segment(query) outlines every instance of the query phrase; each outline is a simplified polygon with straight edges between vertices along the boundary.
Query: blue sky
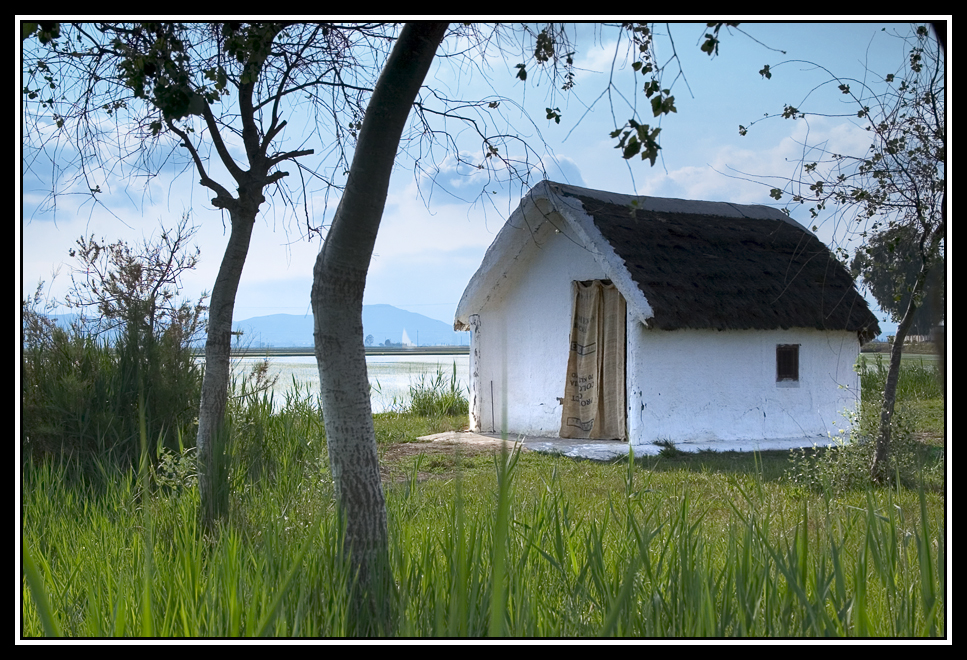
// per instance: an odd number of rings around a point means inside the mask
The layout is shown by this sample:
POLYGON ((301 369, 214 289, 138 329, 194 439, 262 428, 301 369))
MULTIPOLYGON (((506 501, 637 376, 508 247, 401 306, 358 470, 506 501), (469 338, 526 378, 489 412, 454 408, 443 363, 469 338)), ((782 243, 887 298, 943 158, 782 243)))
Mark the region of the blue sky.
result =
MULTIPOLYGON (((863 153, 869 140, 834 85, 819 86, 829 74, 797 60, 816 62, 842 77, 871 80, 901 71, 905 56, 903 43, 887 33, 907 31, 905 24, 748 22, 729 34, 723 28, 719 56, 712 59, 700 51, 704 24, 673 24, 670 29, 684 74, 673 86, 678 112, 660 119, 662 152, 654 168, 642 160, 623 161, 608 134, 631 116, 614 94, 616 121, 606 98, 598 98, 606 85, 614 55, 614 33, 586 23, 577 29, 576 85, 572 93, 548 97, 549 86, 532 67, 526 87, 515 78, 517 57, 489 59, 489 75, 457 75, 448 62, 438 57, 427 83, 474 99, 499 94, 520 104, 502 103, 504 118, 529 142, 533 164, 542 164, 552 180, 623 193, 742 203, 775 204, 768 189, 782 183, 765 177, 791 177, 803 156, 803 143, 822 144, 832 152, 863 153), (850 113, 854 118, 812 118, 807 122, 773 118, 756 123, 744 138, 737 130, 768 114, 780 113, 786 103, 833 114, 850 113), (545 119, 547 105, 561 108, 561 124, 545 119), (768 62, 774 74, 768 81, 757 72, 768 62)), ((367 284, 365 304, 389 304, 451 323, 460 296, 498 230, 520 199, 521 186, 487 185, 483 172, 456 166, 452 156, 436 161, 436 178, 414 174, 413 161, 404 155, 398 160, 367 284)), ((220 214, 209 205, 210 192, 197 185, 197 174, 164 171, 150 183, 116 177, 106 182, 108 210, 83 203, 83 196, 61 196, 56 213, 40 210, 50 164, 23 175, 21 254, 22 296, 32 293, 41 279, 47 281, 51 295, 61 300, 71 281, 68 250, 81 235, 136 241, 159 231, 159 219, 171 227, 187 209, 199 226, 195 241, 201 249, 201 266, 186 278, 184 294, 192 298, 212 285, 227 237, 220 214)), ((237 298, 235 320, 277 313, 308 315, 311 272, 320 241, 299 239, 307 212, 316 222, 332 215, 338 198, 330 194, 326 216, 322 191, 313 191, 306 206, 286 207, 280 198, 262 206, 237 298)), ((827 244, 850 245, 848 227, 830 213, 815 224, 802 207, 792 215, 805 225, 819 224, 818 236, 827 244)), ((630 99, 637 93, 639 109, 648 107, 640 88, 644 81, 619 59, 613 75, 618 92, 630 99)), ((480 144, 466 131, 455 133, 461 153, 480 162, 480 144)), ((660 58, 671 53, 664 25, 656 39, 660 58)), ((298 144, 304 138, 294 130, 287 144, 298 144)), ((534 185, 542 178, 535 167, 534 185)), ((647 112, 641 121, 654 123, 647 112)))

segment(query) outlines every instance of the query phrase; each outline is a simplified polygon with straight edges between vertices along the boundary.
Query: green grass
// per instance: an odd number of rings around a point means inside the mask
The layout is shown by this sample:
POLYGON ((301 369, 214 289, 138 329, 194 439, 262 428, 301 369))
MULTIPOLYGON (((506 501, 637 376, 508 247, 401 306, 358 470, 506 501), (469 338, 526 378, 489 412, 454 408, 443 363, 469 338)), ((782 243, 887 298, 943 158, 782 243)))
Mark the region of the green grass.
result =
MULTIPOLYGON (((942 399, 942 384, 937 373, 936 356, 902 355, 901 369, 897 387, 897 400, 904 401, 942 399)), ((876 354, 871 356, 861 355, 858 365, 864 399, 870 393, 880 393, 880 397, 869 398, 881 400, 890 360, 888 356, 876 354)))
MULTIPOLYGON (((460 461, 429 456, 409 458, 403 469, 440 476, 386 483, 393 570, 397 636, 695 637, 946 636, 944 491, 928 488, 858 488, 834 495, 798 487, 787 478, 788 452, 669 454, 603 464, 538 454, 479 456, 460 461)), ((252 397, 234 410, 231 517, 213 533, 200 527, 191 451, 162 450, 137 473, 92 457, 24 461, 22 468, 22 635, 84 637, 345 636, 354 634, 348 568, 335 549, 341 546, 319 410, 305 391, 274 412, 271 399, 252 397)), ((403 412, 375 416, 380 447, 462 424, 462 417, 426 417, 403 412)), ((930 399, 917 402, 928 425, 944 412, 930 399)))
MULTIPOLYGON (((494 634, 517 636, 910 636, 943 634, 943 516, 937 497, 915 492, 869 491, 836 501, 792 491, 778 478, 768 479, 751 464, 726 473, 689 466, 645 467, 638 463, 601 464, 524 454, 509 472, 496 463, 457 482, 436 480, 388 488, 393 569, 398 585, 400 636, 472 636, 494 634)), ((248 494, 235 503, 238 514, 214 536, 204 537, 196 522, 196 491, 143 493, 135 478, 109 478, 106 490, 91 488, 77 466, 48 464, 25 469, 24 546, 38 565, 49 606, 38 609, 24 582, 23 634, 28 637, 61 630, 66 636, 234 636, 238 635, 343 636, 350 633, 346 570, 332 549, 340 546, 327 482, 308 483, 294 498, 278 489, 248 494)))

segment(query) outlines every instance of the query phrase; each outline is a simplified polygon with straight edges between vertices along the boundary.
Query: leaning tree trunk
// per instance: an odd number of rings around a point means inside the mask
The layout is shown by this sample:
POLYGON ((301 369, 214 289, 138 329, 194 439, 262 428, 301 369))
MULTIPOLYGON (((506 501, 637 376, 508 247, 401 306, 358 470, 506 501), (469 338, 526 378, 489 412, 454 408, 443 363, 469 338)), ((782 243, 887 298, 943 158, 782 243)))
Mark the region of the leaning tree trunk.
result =
POLYGON ((217 520, 226 518, 228 511, 228 479, 227 434, 224 424, 230 375, 231 332, 236 294, 247 254, 258 208, 263 199, 245 204, 238 203, 230 212, 232 229, 210 298, 208 327, 205 351, 205 368, 203 377, 196 444, 201 517, 205 527, 211 527, 217 520))
POLYGON ((874 453, 870 468, 870 477, 874 483, 880 483, 889 478, 887 472, 887 460, 891 442, 893 426, 892 421, 895 407, 896 393, 901 363, 903 345, 918 307, 917 302, 923 290, 929 271, 929 264, 925 259, 916 280, 906 311, 898 326, 891 351, 890 363, 884 388, 880 419, 880 424, 874 453))
POLYGON ((411 109, 448 24, 428 23, 406 24, 387 61, 368 105, 343 196, 314 267, 311 300, 314 317, 315 353, 319 370, 322 405, 331 471, 334 481, 338 507, 345 524, 345 545, 357 578, 354 600, 358 612, 357 633, 370 634, 383 630, 389 616, 388 604, 392 579, 389 567, 386 511, 380 476, 365 355, 362 319, 363 292, 400 139, 411 109))

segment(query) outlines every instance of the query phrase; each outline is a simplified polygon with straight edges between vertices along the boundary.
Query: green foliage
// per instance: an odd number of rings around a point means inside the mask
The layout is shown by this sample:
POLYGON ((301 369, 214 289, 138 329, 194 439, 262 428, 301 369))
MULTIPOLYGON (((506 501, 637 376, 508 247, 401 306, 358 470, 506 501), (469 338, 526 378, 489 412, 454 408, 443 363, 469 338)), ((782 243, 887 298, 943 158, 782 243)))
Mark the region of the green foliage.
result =
MULTIPOLYGON (((789 469, 787 475, 792 483, 815 492, 837 497, 849 492, 870 487, 870 468, 875 448, 870 436, 852 432, 847 441, 825 448, 798 449, 791 452, 789 469)), ((893 437, 888 458, 889 464, 887 469, 892 480, 909 486, 915 484, 915 478, 922 472, 918 460, 922 455, 920 448, 897 415, 894 419, 893 437)))
MULTIPOLYGON (((158 337, 152 337, 135 323, 129 323, 126 332, 113 341, 95 339, 81 329, 52 327, 46 335, 24 335, 21 361, 22 393, 21 444, 24 452, 95 454, 112 457, 122 463, 132 464, 139 451, 137 410, 139 398, 143 397, 149 436, 170 449, 177 449, 179 433, 190 446, 194 441, 194 425, 200 398, 201 372, 188 346, 181 343, 179 333, 170 329, 158 337)), ((28 323, 34 322, 39 314, 24 302, 23 314, 28 323)))
POLYGON ((609 135, 613 138, 620 137, 619 141, 615 148, 622 149, 622 158, 629 159, 641 152, 641 160, 648 158, 653 166, 661 148, 657 141, 658 135, 662 129, 658 127, 652 128, 647 124, 640 124, 632 119, 626 125, 630 129, 618 128, 609 135))
MULTIPOLYGON (((402 637, 592 637, 894 637, 946 635, 943 512, 936 494, 902 490, 863 491, 842 502, 809 495, 801 497, 776 477, 764 477, 748 456, 732 471, 647 467, 635 462, 598 464, 530 454, 497 457, 489 467, 456 479, 411 482, 387 490, 394 587, 378 596, 393 601, 397 617, 395 634, 402 637)), ((198 489, 189 478, 176 488, 166 487, 160 470, 152 470, 147 481, 103 462, 101 486, 75 462, 27 462, 23 468, 25 575, 21 586, 23 635, 206 637, 267 636, 296 637, 342 637, 356 634, 349 596, 353 580, 342 548, 342 531, 335 515, 324 447, 315 445, 303 458, 317 469, 309 480, 305 466, 293 461, 283 468, 294 476, 235 483, 234 515, 209 533, 198 522, 198 489)), ((277 447, 304 444, 302 430, 267 429, 277 447)))
POLYGON ((912 289, 922 267, 925 255, 929 271, 924 287, 925 294, 916 301, 917 309, 909 330, 911 334, 928 335, 938 319, 943 317, 945 296, 945 259, 939 244, 935 245, 939 253, 922 255, 918 232, 913 225, 898 225, 875 234, 857 252, 850 266, 854 277, 862 276, 864 284, 877 301, 881 309, 888 311, 895 322, 901 321, 911 300, 912 289))
POLYGON ((148 242, 138 251, 121 242, 112 244, 81 238, 71 253, 80 263, 67 302, 75 307, 97 309, 96 322, 78 321, 70 328, 59 328, 50 316, 54 304, 41 305, 41 286, 30 300, 22 300, 22 405, 21 444, 25 452, 48 454, 58 452, 107 455, 124 464, 133 464, 140 452, 139 410, 145 415, 146 431, 152 442, 175 451, 181 442, 193 446, 200 395, 201 371, 192 352, 192 342, 201 327, 204 305, 175 302, 180 273, 195 266, 198 252, 186 254, 186 216, 174 234, 164 232, 157 243, 148 242))
POLYGON ((166 447, 162 447, 158 456, 157 465, 153 467, 152 478, 155 485, 169 496, 179 496, 187 493, 197 485, 197 467, 195 457, 194 447, 184 448, 177 453, 166 447))
MULTIPOLYGON (((120 56, 118 66, 122 83, 133 92, 135 98, 146 100, 159 110, 165 123, 191 115, 202 115, 208 104, 216 102, 224 95, 228 95, 226 70, 221 66, 203 69, 204 80, 215 83, 212 87, 197 84, 192 78, 190 48, 184 26, 172 23, 149 23, 133 24, 129 29, 120 28, 111 30, 111 45, 120 56)), ((162 127, 160 121, 151 124, 152 133, 157 135, 162 127)))
MULTIPOLYGON (((645 23, 625 23, 621 25, 631 38, 633 52, 631 66, 633 71, 647 77, 642 89, 650 103, 653 116, 657 118, 673 113, 677 113, 674 96, 671 92, 671 85, 663 86, 661 80, 668 63, 661 63, 655 51, 654 38, 654 25, 645 23)), ((611 132, 610 137, 619 139, 615 148, 620 149, 623 159, 629 159, 639 154, 642 160, 647 159, 654 167, 660 148, 658 138, 661 128, 641 123, 634 116, 621 127, 611 132)), ((720 22, 706 24, 712 31, 705 34, 701 49, 711 57, 717 55, 720 42, 719 33, 723 26, 734 27, 739 23, 725 23, 720 22)), ((744 135, 745 128, 740 126, 740 130, 744 135)), ((670 61, 678 57, 674 53, 670 61)), ((764 68, 768 73, 768 65, 764 68)))
POLYGON ((47 44, 59 38, 60 36, 60 26, 58 22, 22 22, 21 29, 22 42, 30 37, 36 35, 40 44, 47 44))
MULTIPOLYGON (((842 440, 831 447, 793 450, 787 475, 792 483, 817 492, 837 496, 856 490, 870 487, 870 469, 875 449, 874 441, 879 430, 880 410, 887 371, 881 356, 877 355, 874 364, 861 363, 859 370, 863 400, 860 414, 852 413, 849 429, 844 429, 842 440)), ((917 416, 915 403, 942 399, 941 385, 935 369, 927 367, 922 362, 906 364, 902 367, 897 388, 897 410, 892 419, 892 437, 885 472, 892 483, 913 488, 922 478, 928 488, 943 490, 944 480, 942 454, 915 437, 914 429, 924 428, 924 420, 917 416)))
POLYGON ((409 413, 424 416, 435 416, 439 415, 454 416, 466 416, 469 412, 469 404, 464 392, 458 385, 455 362, 451 373, 448 378, 439 365, 435 376, 429 377, 425 374, 421 374, 417 383, 410 386, 410 398, 409 413))
POLYGON ((718 55, 719 39, 718 35, 723 26, 735 27, 740 24, 736 22, 729 22, 725 23, 719 22, 708 22, 707 27, 713 28, 712 33, 705 33, 705 40, 701 46, 701 50, 710 56, 718 55))

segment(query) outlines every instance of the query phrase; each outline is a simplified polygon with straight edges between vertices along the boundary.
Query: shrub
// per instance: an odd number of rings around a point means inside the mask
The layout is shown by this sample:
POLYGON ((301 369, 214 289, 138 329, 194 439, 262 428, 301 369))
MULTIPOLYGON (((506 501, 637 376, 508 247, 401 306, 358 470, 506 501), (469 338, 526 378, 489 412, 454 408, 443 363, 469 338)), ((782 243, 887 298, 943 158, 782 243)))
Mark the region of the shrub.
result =
MULTIPOLYGON (((858 416, 850 412, 851 426, 845 439, 827 448, 797 449, 792 450, 786 476, 793 483, 818 493, 837 496, 853 490, 864 489, 871 485, 870 472, 879 420, 877 416, 870 415, 858 416)), ((941 464, 928 458, 930 449, 917 440, 902 412, 896 411, 892 420, 893 430, 888 456, 887 474, 893 484, 915 489, 922 479, 926 479, 929 487, 938 478, 941 488, 943 481, 941 464)))
MULTIPOLYGON (((786 475, 794 483, 814 491, 835 495, 870 486, 870 468, 880 424, 882 399, 888 368, 882 356, 877 354, 872 361, 862 361, 858 368, 862 390, 862 405, 859 413, 848 412, 850 426, 842 441, 828 448, 793 450, 786 475)), ((903 363, 898 379, 896 403, 892 421, 893 425, 886 472, 895 485, 916 487, 922 479, 926 488, 942 489, 944 483, 943 462, 931 455, 932 450, 914 436, 913 428, 924 428, 922 407, 943 399, 942 386, 936 369, 919 360, 903 363)))
POLYGON ((429 377, 425 374, 421 374, 417 383, 410 386, 410 406, 409 411, 414 414, 425 416, 445 415, 450 416, 467 415, 469 411, 469 401, 457 383, 456 368, 455 362, 448 380, 439 366, 435 376, 429 377))
POLYGON ((200 400, 201 372, 188 346, 181 343, 177 331, 169 328, 156 337, 131 322, 115 340, 94 338, 77 327, 65 329, 38 321, 36 311, 25 300, 24 321, 46 331, 25 333, 22 348, 22 402, 21 441, 24 452, 96 454, 129 464, 141 452, 137 408, 144 406, 148 439, 172 450, 178 449, 178 432, 182 433, 182 442, 190 446, 194 443, 194 424, 200 400))
POLYGON ((96 312, 90 319, 82 315, 68 328, 59 328, 50 315, 56 303, 41 304, 42 282, 33 297, 22 301, 22 409, 21 443, 24 450, 43 454, 59 452, 95 453, 130 465, 140 452, 139 415, 144 413, 148 442, 174 450, 185 443, 193 446, 201 386, 201 369, 193 356, 192 343, 203 327, 205 293, 196 304, 176 300, 181 274, 195 267, 199 251, 189 252, 187 242, 193 233, 186 214, 173 232, 163 230, 160 237, 133 248, 121 240, 111 244, 82 237, 69 254, 80 262, 72 274, 73 286, 66 298, 69 307, 96 312))
POLYGON ((112 404, 116 379, 116 364, 108 347, 92 338, 73 331, 50 326, 45 334, 25 335, 21 359, 22 396, 21 441, 23 450, 45 454, 59 451, 94 450, 106 439, 115 437, 119 431, 112 404))

